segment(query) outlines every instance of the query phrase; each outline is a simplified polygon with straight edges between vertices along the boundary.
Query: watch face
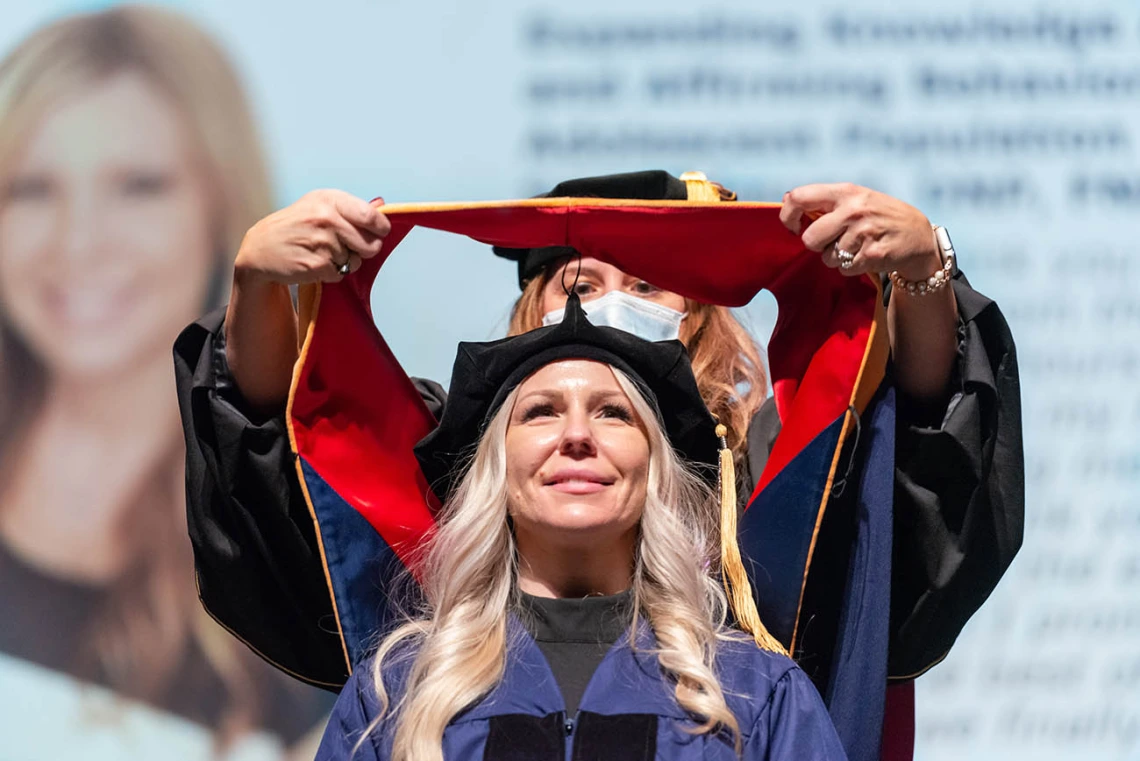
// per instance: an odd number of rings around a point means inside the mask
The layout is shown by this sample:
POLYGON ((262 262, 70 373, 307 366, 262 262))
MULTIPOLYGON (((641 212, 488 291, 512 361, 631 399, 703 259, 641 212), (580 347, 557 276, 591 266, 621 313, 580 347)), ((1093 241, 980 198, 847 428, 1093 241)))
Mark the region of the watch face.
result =
POLYGON ((936 239, 941 250, 944 255, 953 253, 953 246, 948 232, 946 228, 941 226, 936 226, 934 227, 936 239))
POLYGON ((938 225, 934 225, 933 229, 943 262, 951 261, 951 275, 956 274, 958 270, 956 256, 948 231, 945 227, 938 225))

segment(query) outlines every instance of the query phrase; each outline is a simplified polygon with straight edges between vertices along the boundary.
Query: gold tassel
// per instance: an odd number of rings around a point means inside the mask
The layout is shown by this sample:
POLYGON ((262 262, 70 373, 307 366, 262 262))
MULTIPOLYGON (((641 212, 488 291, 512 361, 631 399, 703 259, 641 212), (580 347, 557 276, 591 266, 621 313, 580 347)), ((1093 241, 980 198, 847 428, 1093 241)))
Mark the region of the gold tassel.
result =
POLYGON ((712 183, 708 181, 704 173, 698 171, 684 172, 679 178, 686 183, 687 195, 687 200, 692 201, 716 202, 721 200, 719 193, 712 183))
POLYGON ((680 179, 686 183, 687 200, 692 201, 716 202, 725 201, 737 201, 736 193, 715 182, 709 181, 703 172, 695 171, 682 173, 680 179))
POLYGON ((728 594, 730 606, 739 627, 753 636, 758 646, 762 649, 787 655, 786 649, 766 628, 762 622, 755 604, 751 587, 744 567, 737 540, 737 498, 733 455, 727 444, 727 427, 719 423, 716 427, 716 434, 720 439, 721 529, 722 575, 728 594))

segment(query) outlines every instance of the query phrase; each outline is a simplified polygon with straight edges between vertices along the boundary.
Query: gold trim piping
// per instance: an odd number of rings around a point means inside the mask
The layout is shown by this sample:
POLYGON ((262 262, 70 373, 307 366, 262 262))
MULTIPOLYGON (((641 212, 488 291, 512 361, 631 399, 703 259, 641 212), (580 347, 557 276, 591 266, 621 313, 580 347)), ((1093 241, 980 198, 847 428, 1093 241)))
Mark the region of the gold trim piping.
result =
MULTIPOLYGON (((853 415, 849 407, 844 417, 844 421, 837 444, 818 511, 801 582, 801 588, 789 651, 794 653, 798 634, 806 585, 824 515, 827 509, 844 445, 853 425, 853 415)), ((880 327, 885 324, 885 311, 882 306, 882 287, 877 277, 870 276, 876 285, 875 310, 864 354, 849 402, 857 411, 862 412, 876 389, 872 388, 869 394, 861 387, 870 361, 886 343, 882 338, 880 327)), ((879 383, 884 375, 880 373, 879 383)))
POLYGON ((386 204, 377 208, 386 215, 393 214, 458 211, 493 208, 558 208, 576 206, 612 207, 687 208, 715 208, 758 209, 781 208, 782 204, 777 202, 737 202, 727 205, 719 201, 651 200, 559 197, 553 198, 467 202, 448 202, 400 203, 386 204))
POLYGON ((327 682, 307 677, 284 666, 267 656, 260 650, 226 624, 208 608, 202 597, 200 586, 199 573, 195 570, 194 578, 198 599, 204 611, 213 621, 228 633, 242 643, 268 664, 288 675, 298 680, 311 685, 326 688, 341 689, 344 683, 337 683, 327 682))
POLYGON ((911 681, 920 677, 945 660, 948 656, 950 651, 948 650, 920 670, 912 674, 906 675, 892 675, 888 674, 888 683, 902 683, 907 681, 911 681))
POLYGON ((304 325, 304 338, 299 356, 294 368, 286 410, 286 421, 291 447, 295 456, 294 462, 303 496, 312 518, 324 572, 339 636, 345 658, 347 670, 350 676, 353 668, 344 634, 334 589, 329 571, 327 558, 320 526, 306 481, 301 463, 292 414, 296 391, 304 364, 312 341, 322 293, 322 284, 318 283, 307 289, 301 289, 309 294, 303 300, 299 292, 299 325, 304 325))

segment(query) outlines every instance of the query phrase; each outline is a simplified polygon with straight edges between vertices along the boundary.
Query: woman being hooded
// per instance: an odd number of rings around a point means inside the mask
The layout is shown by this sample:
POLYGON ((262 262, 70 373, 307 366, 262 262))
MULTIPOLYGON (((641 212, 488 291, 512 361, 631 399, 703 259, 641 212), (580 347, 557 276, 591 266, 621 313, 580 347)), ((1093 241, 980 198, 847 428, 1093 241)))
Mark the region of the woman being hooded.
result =
POLYGON ((444 503, 437 529, 425 545, 419 612, 384 637, 370 663, 356 667, 335 708, 317 759, 624 759, 843 759, 845 754, 812 683, 770 637, 752 609, 735 617, 750 624, 752 637, 724 626, 728 604, 720 579, 722 553, 735 553, 733 533, 718 531, 721 511, 713 492, 723 432, 704 406, 680 341, 649 343, 618 329, 592 326, 572 295, 563 322, 512 338, 460 345, 452 378, 453 390, 439 425, 415 449, 423 471, 444 503))
MULTIPOLYGON (((886 293, 893 379, 898 399, 889 627, 889 675, 906 680, 941 660, 965 623, 993 589, 1020 546, 1023 505, 1019 398, 1013 341, 996 304, 972 290, 955 266, 946 235, 937 233, 919 209, 874 191, 846 184, 804 186, 785 195, 780 217, 786 227, 842 275, 889 274, 886 293)), ((182 333, 175 354, 188 453, 189 508, 202 600, 212 613, 269 659, 311 681, 337 687, 346 679, 345 659, 312 520, 300 489, 283 413, 298 352, 297 319, 288 287, 293 284, 340 281, 380 252, 391 225, 378 206, 337 191, 317 191, 262 220, 249 231, 237 257, 233 293, 228 309, 205 318, 182 333)), ((518 263, 522 294, 513 312, 510 332, 517 335, 558 319, 566 297, 561 285, 565 273, 594 322, 628 330, 653 340, 678 337, 687 347, 699 389, 709 409, 726 425, 744 495, 752 492, 781 426, 756 346, 728 309, 682 297, 599 260, 565 249, 497 250, 518 263)), ((801 619, 813 622, 793 653, 828 698, 836 628, 847 584, 850 514, 831 509, 805 589, 801 619)), ((732 194, 700 178, 677 179, 661 171, 566 181, 548 195, 646 199, 732 200, 732 194)), ((446 397, 438 384, 419 382, 420 392, 437 418, 446 397)))

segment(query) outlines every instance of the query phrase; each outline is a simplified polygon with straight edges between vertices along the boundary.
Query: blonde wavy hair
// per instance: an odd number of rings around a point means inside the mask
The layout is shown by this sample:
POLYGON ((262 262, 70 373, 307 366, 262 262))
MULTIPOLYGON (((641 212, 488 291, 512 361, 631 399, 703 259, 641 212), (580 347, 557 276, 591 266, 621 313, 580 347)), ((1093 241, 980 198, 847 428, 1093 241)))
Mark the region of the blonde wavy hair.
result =
MULTIPOLYGON (((446 726, 458 713, 492 691, 504 674, 508 644, 507 616, 517 603, 518 555, 509 523, 505 439, 517 389, 509 395, 489 425, 460 484, 443 509, 438 531, 429 542, 422 567, 423 605, 417 614, 382 640, 370 669, 381 711, 357 743, 357 749, 381 726, 393 732, 393 761, 437 761, 442 759, 442 737, 446 726), (394 699, 385 683, 386 667, 403 658, 412 659, 409 673, 394 699)), ((614 375, 647 429, 650 455, 646 498, 633 565, 632 595, 634 612, 630 641, 640 625, 649 625, 657 639, 657 658, 665 673, 676 681, 674 698, 697 722, 694 733, 727 732, 740 750, 740 729, 713 670, 719 640, 740 637, 725 626, 727 602, 719 580, 718 506, 711 490, 677 457, 649 405, 629 378, 614 368, 614 375)))
MULTIPOLYGON (((218 44, 189 19, 173 11, 147 6, 122 6, 102 11, 69 16, 50 23, 27 37, 0 64, 0 187, 4 187, 25 143, 50 110, 123 72, 140 73, 174 105, 206 171, 217 262, 211 292, 203 295, 203 311, 225 303, 233 257, 247 228, 274 208, 270 177, 248 103, 235 70, 218 44)), ((211 622, 198 603, 185 520, 184 447, 178 429, 172 429, 167 451, 147 478, 134 490, 122 522, 129 528, 127 569, 110 584, 107 600, 87 633, 74 669, 103 671, 115 691, 152 702, 176 688, 174 677, 188 647, 198 646, 223 685, 223 719, 217 735, 223 741, 254 725, 270 699, 270 687, 253 677, 268 671, 246 649, 211 622)), ((18 445, 41 411, 49 372, 0 310, 0 478, 7 480, 18 445)), ((291 689, 279 681, 274 689, 291 689)))
MULTIPOLYGON (((727 307, 705 303, 685 298, 685 309, 688 315, 682 323, 679 338, 687 347, 699 390, 707 406, 728 429, 728 443, 738 465, 746 455, 748 426, 767 396, 767 376, 760 349, 755 340, 727 307)), ((553 279, 560 278, 566 264, 564 260, 550 264, 542 273, 530 279, 512 309, 508 335, 518 335, 542 326, 544 290, 553 279)))

